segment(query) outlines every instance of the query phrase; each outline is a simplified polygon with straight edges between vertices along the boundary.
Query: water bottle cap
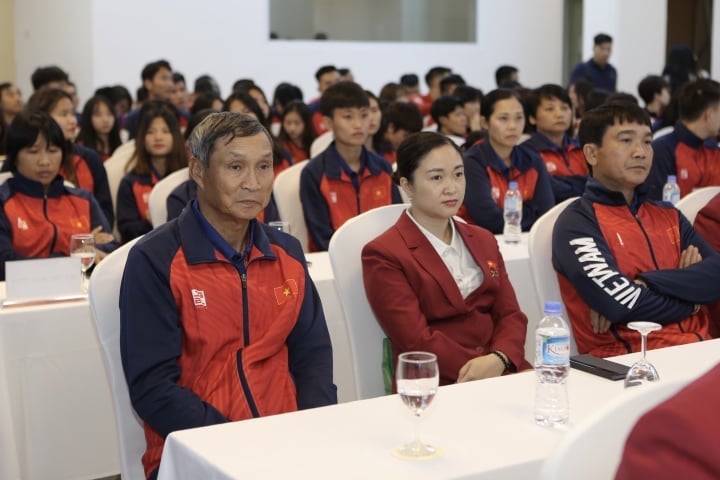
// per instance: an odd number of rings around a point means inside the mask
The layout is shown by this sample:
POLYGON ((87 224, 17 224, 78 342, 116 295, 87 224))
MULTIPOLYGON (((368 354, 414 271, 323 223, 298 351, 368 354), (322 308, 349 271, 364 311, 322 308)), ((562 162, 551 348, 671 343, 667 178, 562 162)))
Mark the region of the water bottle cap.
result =
POLYGON ((560 314, 562 310, 562 307, 560 302, 556 301, 546 301, 544 307, 544 312, 547 314, 560 314))
POLYGON ((677 183, 677 179, 676 175, 668 175, 668 178, 667 183, 677 183))
POLYGON ((509 184, 509 189, 518 189, 518 182, 514 181, 510 181, 509 184))

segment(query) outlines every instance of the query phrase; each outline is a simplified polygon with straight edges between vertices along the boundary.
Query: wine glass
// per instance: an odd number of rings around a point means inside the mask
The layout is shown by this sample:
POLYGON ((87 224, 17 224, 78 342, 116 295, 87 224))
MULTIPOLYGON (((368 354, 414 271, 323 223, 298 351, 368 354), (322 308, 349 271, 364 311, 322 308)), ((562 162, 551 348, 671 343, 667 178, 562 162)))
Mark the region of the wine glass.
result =
POLYGON ((71 256, 80 258, 81 267, 81 285, 83 292, 87 293, 88 289, 88 281, 86 273, 89 268, 94 264, 95 258, 95 247, 94 236, 91 234, 72 234, 70 242, 70 252, 71 256))
POLYGON ((439 449, 433 446, 425 444, 420 440, 418 432, 421 414, 426 410, 436 394, 439 383, 439 374, 436 354, 416 351, 399 354, 396 374, 397 390, 404 404, 408 407, 415 417, 415 437, 413 441, 406 445, 394 448, 393 452, 397 457, 412 459, 424 459, 432 457, 439 453, 439 449))
POLYGON ((641 346, 642 356, 640 360, 633 364, 626 375, 625 382, 625 387, 629 387, 643 384, 659 380, 659 374, 653 365, 646 360, 647 340, 647 335, 653 331, 659 330, 663 327, 661 325, 653 322, 641 321, 627 323, 628 328, 638 331, 641 336, 641 346))

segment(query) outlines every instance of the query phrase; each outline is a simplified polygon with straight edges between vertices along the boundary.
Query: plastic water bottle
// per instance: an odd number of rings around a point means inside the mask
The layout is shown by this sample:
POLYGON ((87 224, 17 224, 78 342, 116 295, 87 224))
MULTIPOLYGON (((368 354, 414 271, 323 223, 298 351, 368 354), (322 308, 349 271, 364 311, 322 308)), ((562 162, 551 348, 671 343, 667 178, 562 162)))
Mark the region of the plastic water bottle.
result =
POLYGON ((552 301, 547 301, 544 308, 544 316, 539 323, 536 332, 536 350, 535 369, 537 380, 534 418, 537 425, 550 427, 567 423, 569 415, 567 380, 569 372, 569 330, 567 324, 561 315, 561 303, 552 301))
POLYGON ((518 189, 518 183, 512 180, 509 184, 509 188, 506 193, 504 199, 504 221, 503 238, 506 243, 519 243, 521 236, 522 206, 522 197, 518 189))
POLYGON ((675 175, 668 175, 667 182, 663 188, 663 201, 672 203, 674 206, 680 198, 680 191, 679 187, 677 183, 677 179, 675 175))

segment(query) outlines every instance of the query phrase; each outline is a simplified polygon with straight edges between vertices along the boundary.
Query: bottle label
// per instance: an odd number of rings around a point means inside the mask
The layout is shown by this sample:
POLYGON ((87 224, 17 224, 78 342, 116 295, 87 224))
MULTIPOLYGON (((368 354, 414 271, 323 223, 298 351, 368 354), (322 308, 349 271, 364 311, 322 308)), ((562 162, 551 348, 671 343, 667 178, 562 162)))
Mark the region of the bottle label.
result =
POLYGON ((569 336, 558 336, 552 337, 546 336, 542 336, 541 345, 542 359, 542 363, 546 365, 568 365, 570 348, 569 345, 569 336))
POLYGON ((515 211, 519 209, 518 206, 518 198, 516 197, 509 197, 511 198, 506 198, 504 204, 504 210, 507 211, 515 211))

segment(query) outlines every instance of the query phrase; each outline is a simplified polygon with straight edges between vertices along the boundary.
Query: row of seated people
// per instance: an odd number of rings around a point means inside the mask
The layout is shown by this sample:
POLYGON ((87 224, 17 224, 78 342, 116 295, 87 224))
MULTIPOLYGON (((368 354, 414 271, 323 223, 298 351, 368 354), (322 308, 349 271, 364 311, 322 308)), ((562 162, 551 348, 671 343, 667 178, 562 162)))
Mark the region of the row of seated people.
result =
MULTIPOLYGON (((238 129, 232 122, 248 122, 247 117, 228 113, 208 116, 192 133, 190 174, 197 185, 197 197, 177 218, 144 237, 129 253, 121 293, 121 348, 131 401, 145 424, 147 451, 143 459, 146 473, 152 478, 158 468, 165 436, 173 430, 238 420, 334 403, 329 335, 298 242, 258 222, 256 217, 269 202, 272 189, 272 140, 261 127, 238 129), (269 388, 268 376, 283 379, 280 387, 269 388), (213 322, 213 328, 198 328, 198 317, 213 322), (240 321, 244 328, 226 328, 240 321)), ((553 254, 572 327, 581 350, 605 355, 639 350, 639 339, 630 336, 625 325, 631 319, 653 320, 664 326, 651 337, 650 348, 708 339, 710 319, 705 305, 720 300, 715 284, 720 278, 720 256, 670 204, 646 199, 645 183, 653 158, 649 117, 639 106, 618 102, 590 111, 580 127, 580 142, 593 172, 583 196, 568 207, 557 222, 553 254)), ((362 255, 365 290, 376 317, 390 339, 395 355, 406 350, 424 350, 437 353, 442 384, 483 379, 530 368, 523 349, 527 321, 510 283, 494 236, 485 228, 455 221, 467 188, 466 163, 453 141, 437 133, 427 132, 410 135, 399 147, 394 185, 403 189, 411 204, 394 226, 366 246, 362 255)), ((349 123, 363 124, 349 115, 349 123)))

